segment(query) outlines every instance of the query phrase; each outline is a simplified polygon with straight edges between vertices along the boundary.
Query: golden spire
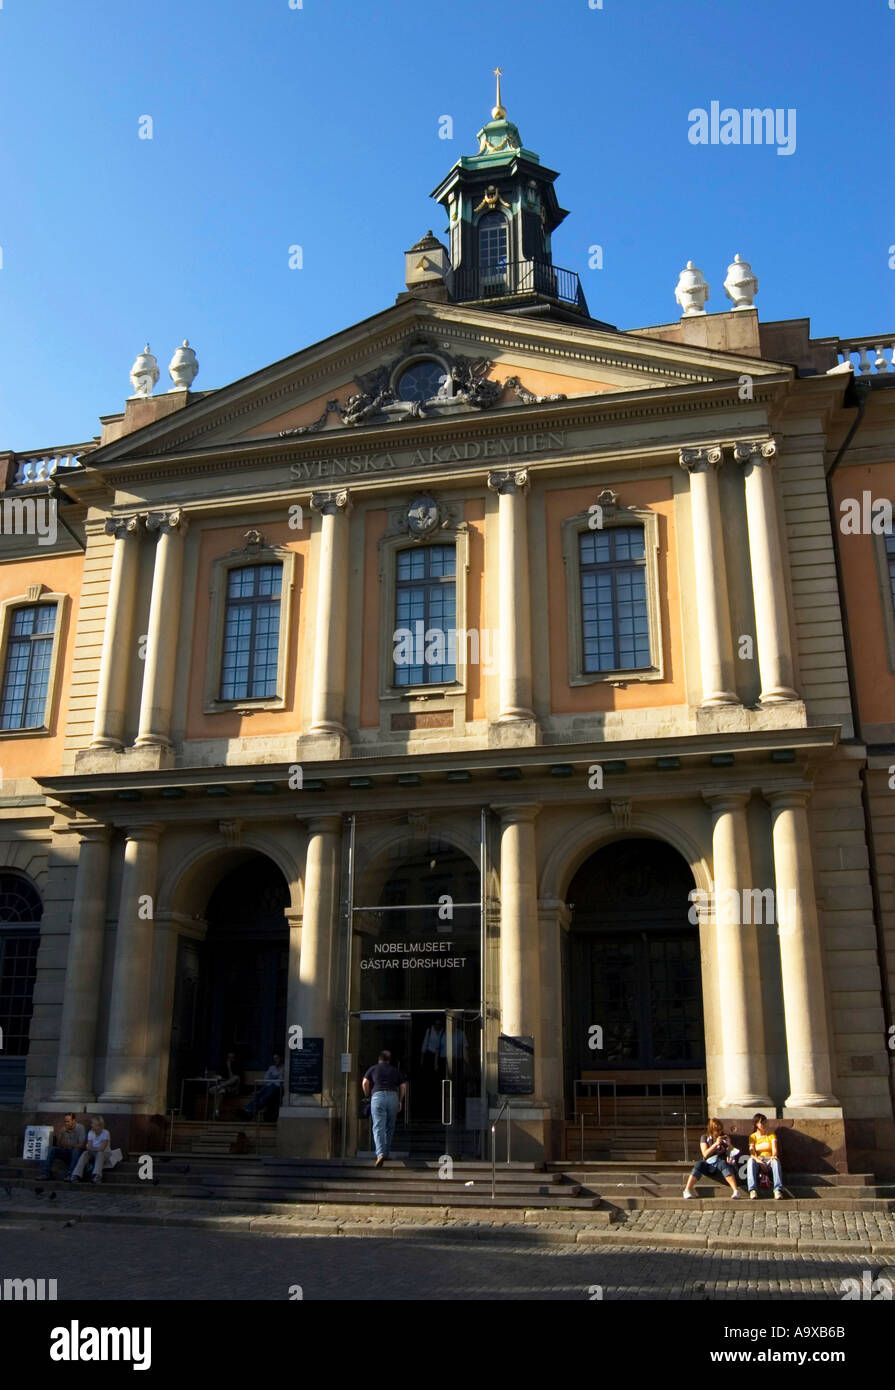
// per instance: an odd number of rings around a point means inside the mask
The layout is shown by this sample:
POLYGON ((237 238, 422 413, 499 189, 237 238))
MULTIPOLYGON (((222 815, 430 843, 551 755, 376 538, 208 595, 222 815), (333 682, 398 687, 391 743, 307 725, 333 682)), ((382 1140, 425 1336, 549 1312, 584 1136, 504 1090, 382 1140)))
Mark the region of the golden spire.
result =
POLYGON ((496 77, 496 104, 492 109, 492 118, 496 120, 506 118, 506 112, 501 103, 500 81, 502 74, 502 68, 498 66, 493 70, 496 77))

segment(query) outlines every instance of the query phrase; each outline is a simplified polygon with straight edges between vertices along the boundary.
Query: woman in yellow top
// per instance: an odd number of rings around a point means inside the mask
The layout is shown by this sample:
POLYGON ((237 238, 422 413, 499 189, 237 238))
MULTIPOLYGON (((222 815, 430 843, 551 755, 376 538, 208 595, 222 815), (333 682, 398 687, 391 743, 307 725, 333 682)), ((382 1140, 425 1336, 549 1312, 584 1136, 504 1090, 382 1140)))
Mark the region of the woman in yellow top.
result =
POLYGON ((754 1132, 749 1136, 749 1150, 750 1154, 747 1171, 747 1182, 750 1199, 757 1199, 760 1166, 769 1166, 772 1172, 775 1199, 781 1199, 783 1195, 783 1184, 781 1164, 778 1157, 776 1134, 767 1130, 767 1118, 759 1112, 753 1119, 754 1132))

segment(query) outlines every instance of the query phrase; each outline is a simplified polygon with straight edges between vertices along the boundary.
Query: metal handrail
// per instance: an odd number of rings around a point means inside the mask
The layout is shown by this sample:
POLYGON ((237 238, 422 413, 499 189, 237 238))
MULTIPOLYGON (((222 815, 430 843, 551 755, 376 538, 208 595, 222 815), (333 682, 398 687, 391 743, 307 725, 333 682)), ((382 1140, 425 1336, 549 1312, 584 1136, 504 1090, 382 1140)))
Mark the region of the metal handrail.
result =
POLYGON ((583 293, 577 273, 554 265, 551 261, 531 258, 517 261, 503 261, 497 264, 466 268, 461 265, 453 272, 452 295, 455 302, 492 298, 510 297, 519 294, 535 293, 586 309, 583 293))
POLYGON ((504 1111, 507 1110, 507 1157, 506 1162, 509 1166, 511 1159, 511 1129, 510 1102, 507 1098, 501 1106, 491 1127, 492 1145, 491 1200, 495 1200, 496 1184, 496 1130, 504 1111))

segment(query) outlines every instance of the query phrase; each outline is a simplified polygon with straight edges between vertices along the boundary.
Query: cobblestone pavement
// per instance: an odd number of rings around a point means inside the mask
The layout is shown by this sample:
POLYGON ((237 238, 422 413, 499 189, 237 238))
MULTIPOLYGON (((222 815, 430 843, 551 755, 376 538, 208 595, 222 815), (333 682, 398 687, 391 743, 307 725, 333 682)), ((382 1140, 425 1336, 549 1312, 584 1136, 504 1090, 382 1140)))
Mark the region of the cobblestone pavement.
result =
POLYGON ((835 1254, 848 1245, 895 1266, 895 1211, 794 1210, 789 1204, 708 1202, 683 1209, 652 1209, 628 1213, 609 1226, 607 1212, 453 1210, 380 1205, 255 1203, 169 1198, 158 1192, 140 1195, 46 1183, 39 1198, 33 1186, 0 1188, 0 1223, 19 1220, 114 1222, 167 1227, 207 1225, 234 1233, 357 1234, 379 1229, 383 1236, 406 1235, 412 1227, 420 1235, 495 1236, 556 1243, 613 1246, 622 1243, 683 1248, 712 1248, 725 1244, 731 1249, 835 1254))
POLYGON ((429 1300, 594 1300, 602 1289, 602 1300, 733 1300, 788 1299, 841 1300, 843 1278, 859 1278, 866 1268, 877 1279, 882 1262, 844 1251, 841 1255, 764 1252, 759 1256, 729 1251, 672 1251, 629 1246, 525 1248, 509 1239, 471 1245, 425 1237, 412 1240, 265 1236, 183 1227, 136 1227, 130 1224, 18 1225, 0 1225, 0 1276, 57 1278, 59 1299, 288 1300, 299 1284, 304 1300, 424 1299, 429 1300))

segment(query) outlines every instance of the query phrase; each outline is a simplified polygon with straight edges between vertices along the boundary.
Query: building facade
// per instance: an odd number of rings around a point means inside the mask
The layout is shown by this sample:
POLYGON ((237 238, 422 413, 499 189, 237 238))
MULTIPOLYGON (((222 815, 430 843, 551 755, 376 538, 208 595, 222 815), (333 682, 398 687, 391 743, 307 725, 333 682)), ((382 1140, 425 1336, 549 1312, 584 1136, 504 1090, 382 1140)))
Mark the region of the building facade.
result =
POLYGON ((124 413, 103 417, 101 437, 65 451, 7 454, 0 604, 0 791, 0 1128, 11 1146, 27 1120, 98 1107, 130 1149, 164 1147, 174 1122, 201 1118, 200 1079, 234 1050, 246 1075, 285 1053, 288 1080, 273 1132, 279 1153, 321 1156, 367 1151, 359 1078, 386 1045, 411 1077, 405 1142, 482 1155, 490 1124, 510 1097, 515 1156, 573 1158, 632 1117, 652 1117, 657 1151, 708 1112, 740 1121, 763 1108, 804 1156, 836 1166, 895 1172, 891 995, 895 957, 890 759, 895 763, 895 556, 891 534, 841 525, 850 498, 891 496, 895 469, 895 367, 875 340, 810 339, 807 320, 759 323, 749 266, 732 264, 730 312, 706 315, 696 269, 681 275, 679 321, 624 332, 591 316, 577 276, 553 264, 550 235, 563 218, 553 181, 498 103, 473 156, 461 158, 434 194, 449 219, 448 246, 429 233, 406 254, 406 288, 384 312, 219 390, 194 390, 195 360, 186 343, 171 365, 174 390, 153 394, 159 369, 148 349, 136 361, 124 413), (54 536, 36 534, 41 508, 53 504, 54 536))

